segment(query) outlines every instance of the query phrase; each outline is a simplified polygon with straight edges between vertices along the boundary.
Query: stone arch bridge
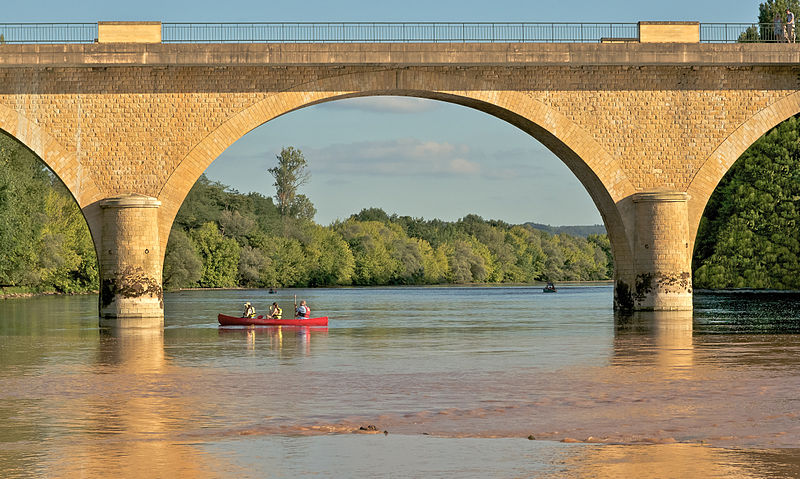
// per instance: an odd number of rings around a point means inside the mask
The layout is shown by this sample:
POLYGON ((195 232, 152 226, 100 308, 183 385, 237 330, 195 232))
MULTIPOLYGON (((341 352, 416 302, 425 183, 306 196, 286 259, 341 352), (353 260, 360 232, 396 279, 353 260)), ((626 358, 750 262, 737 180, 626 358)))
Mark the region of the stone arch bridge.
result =
POLYGON ((163 325, 162 267, 164 251, 174 217, 195 181, 222 151, 251 130, 276 117, 307 106, 343 98, 382 95, 404 95, 451 102, 483 111, 522 129, 555 153, 583 184, 599 210, 607 228, 615 261, 615 306, 622 309, 665 310, 692 309, 691 258, 699 221, 710 195, 727 170, 750 144, 778 123, 800 112, 800 51, 794 44, 722 44, 639 42, 582 44, 574 43, 179 44, 123 39, 109 43, 50 45, 0 45, 0 128, 31 149, 63 180, 84 212, 98 252, 101 273, 100 322, 123 326, 163 325))

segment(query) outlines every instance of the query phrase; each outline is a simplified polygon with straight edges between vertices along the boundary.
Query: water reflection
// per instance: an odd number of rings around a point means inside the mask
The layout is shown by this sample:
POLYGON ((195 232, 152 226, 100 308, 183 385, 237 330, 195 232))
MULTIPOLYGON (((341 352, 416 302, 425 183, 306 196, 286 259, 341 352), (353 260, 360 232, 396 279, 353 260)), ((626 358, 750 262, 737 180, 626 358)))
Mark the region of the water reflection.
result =
POLYGON ((288 326, 252 326, 248 327, 220 327, 218 331, 219 337, 245 337, 247 349, 254 352, 259 344, 265 344, 281 358, 289 358, 299 355, 308 357, 311 353, 312 336, 328 336, 328 327, 288 326))
POLYGON ((630 360, 649 362, 664 376, 676 377, 681 376, 690 377, 694 363, 693 326, 693 311, 648 311, 616 316, 614 347, 616 364, 625 364, 630 360))
POLYGON ((325 307, 335 319, 330 329, 284 327, 218 328, 216 312, 257 295, 249 291, 202 291, 171 296, 166 331, 99 331, 96 326, 96 298, 60 298, 47 310, 48 299, 0 307, 0 477, 242 477, 266 470, 278 477, 351 477, 359 475, 421 477, 501 477, 540 476, 528 466, 537 462, 560 477, 682 477, 709 476, 800 477, 794 449, 800 441, 798 404, 800 339, 771 323, 775 314, 779 324, 798 323, 798 306, 760 296, 754 313, 720 295, 697 305, 694 318, 685 313, 646 313, 614 318, 611 308, 612 288, 563 289, 558 295, 531 294, 523 288, 314 290, 302 295, 325 307), (370 423, 390 432, 387 436, 344 434, 370 423), (592 444, 565 444, 567 437, 592 444), (344 444, 352 444, 352 455, 343 455, 344 444), (56 302, 65 304, 60 317, 56 302))
POLYGON ((669 445, 629 446, 608 445, 601 447, 593 447, 575 450, 576 454, 565 461, 569 473, 559 477, 589 477, 601 479, 634 478, 708 478, 715 477, 736 478, 795 477, 796 467, 788 466, 792 473, 785 476, 775 472, 787 469, 784 457, 772 451, 734 451, 693 444, 671 444, 669 445))
POLYGON ((189 445, 175 443, 175 433, 186 429, 196 405, 191 403, 192 396, 174 392, 171 368, 165 352, 163 331, 158 329, 110 329, 101 331, 93 364, 88 373, 103 380, 90 380, 96 390, 79 394, 64 395, 56 405, 64 414, 70 417, 67 427, 73 430, 68 441, 57 441, 45 463, 46 477, 208 477, 208 457, 189 445))

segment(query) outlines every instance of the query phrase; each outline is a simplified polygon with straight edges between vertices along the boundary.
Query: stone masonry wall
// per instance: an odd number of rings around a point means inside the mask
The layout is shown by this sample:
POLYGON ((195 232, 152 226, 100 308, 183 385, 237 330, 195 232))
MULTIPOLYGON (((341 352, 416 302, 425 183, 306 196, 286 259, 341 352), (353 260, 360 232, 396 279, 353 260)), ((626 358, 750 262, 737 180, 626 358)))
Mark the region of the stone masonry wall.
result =
MULTIPOLYGON (((157 197, 168 176, 202 138, 242 111, 273 94, 289 90, 301 91, 304 84, 313 89, 315 81, 333 76, 345 77, 366 68, 234 67, 189 67, 175 68, 113 67, 105 68, 0 69, 0 102, 41 127, 76 157, 83 170, 104 194, 135 192, 157 197)), ((611 156, 619 160, 623 174, 637 191, 662 186, 684 191, 703 162, 726 137, 753 115, 799 88, 798 77, 793 67, 758 67, 740 68, 718 67, 595 67, 540 67, 499 69, 495 67, 420 67, 419 75, 429 74, 431 91, 517 91, 557 112, 591 135, 611 156)), ((392 85, 382 85, 383 92, 392 93, 392 85)), ((355 92, 360 85, 350 85, 355 92)))

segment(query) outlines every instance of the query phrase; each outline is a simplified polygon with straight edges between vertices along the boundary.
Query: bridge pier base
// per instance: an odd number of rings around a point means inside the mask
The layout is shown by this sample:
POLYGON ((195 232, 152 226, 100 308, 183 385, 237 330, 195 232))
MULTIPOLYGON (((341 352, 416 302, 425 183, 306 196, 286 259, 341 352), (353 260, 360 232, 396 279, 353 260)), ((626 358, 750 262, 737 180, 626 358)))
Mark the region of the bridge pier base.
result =
POLYGON ((618 278, 615 299, 617 305, 628 306, 620 309, 630 309, 638 311, 663 311, 692 310, 691 253, 689 235, 687 199, 687 193, 668 190, 655 190, 637 193, 632 196, 633 210, 633 271, 626 275, 628 281, 618 278))
POLYGON ((142 327, 146 328, 163 327, 164 314, 162 280, 162 257, 160 250, 157 210, 161 202, 154 198, 140 195, 123 195, 101 200, 102 224, 99 258, 100 266, 100 326, 105 327, 142 327))

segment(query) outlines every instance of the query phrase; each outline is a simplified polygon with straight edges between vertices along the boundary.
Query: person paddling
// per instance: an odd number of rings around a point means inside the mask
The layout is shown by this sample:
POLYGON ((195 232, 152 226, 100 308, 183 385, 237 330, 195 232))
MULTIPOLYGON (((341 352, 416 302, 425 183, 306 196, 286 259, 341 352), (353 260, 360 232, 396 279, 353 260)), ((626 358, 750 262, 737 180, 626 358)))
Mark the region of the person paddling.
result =
POLYGON ((251 304, 250 302, 245 302, 244 305, 245 309, 242 317, 250 318, 254 318, 256 315, 255 309, 251 304))
POLYGON ((282 310, 278 305, 276 302, 273 302, 269 312, 269 318, 274 319, 282 319, 282 310))
POLYGON ((296 310, 295 316, 300 319, 309 319, 311 314, 310 308, 307 305, 305 300, 302 300, 296 310))

